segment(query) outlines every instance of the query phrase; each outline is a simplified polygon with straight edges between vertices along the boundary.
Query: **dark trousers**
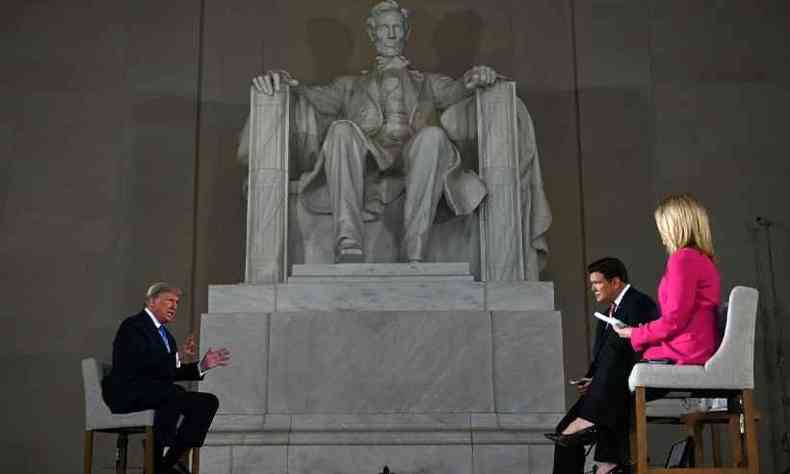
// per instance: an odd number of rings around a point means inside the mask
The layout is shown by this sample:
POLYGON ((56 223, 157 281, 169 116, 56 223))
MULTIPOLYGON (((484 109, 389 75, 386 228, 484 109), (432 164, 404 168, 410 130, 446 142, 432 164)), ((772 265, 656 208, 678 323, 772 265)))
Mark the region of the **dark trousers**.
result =
POLYGON ((161 467, 168 468, 174 464, 188 449, 202 446, 219 404, 217 397, 209 393, 187 391, 175 383, 155 408, 154 426, 157 454, 157 459, 161 459, 161 467), (169 446, 168 454, 164 459, 160 456, 165 446, 169 446))
MULTIPOLYGON (((629 435, 627 422, 621 429, 612 429, 599 424, 599 435, 595 450, 595 461, 619 464, 627 464, 629 457, 629 435)), ((559 445, 555 445, 553 474, 582 474, 584 470, 587 446, 564 447, 559 445)), ((582 396, 571 408, 556 427, 556 432, 561 432, 574 420, 580 416, 579 410, 584 401, 582 396)))
MULTIPOLYGON (((597 361, 588 390, 571 408, 557 426, 556 432, 561 432, 575 419, 581 417, 595 424, 598 428, 599 435, 595 454, 595 461, 618 464, 629 464, 629 424, 632 402, 627 380, 633 366, 635 357, 631 351, 615 338, 609 338, 596 356, 597 361)), ((575 474, 583 472, 586 448, 582 446, 567 448, 555 444, 554 474, 575 474)))

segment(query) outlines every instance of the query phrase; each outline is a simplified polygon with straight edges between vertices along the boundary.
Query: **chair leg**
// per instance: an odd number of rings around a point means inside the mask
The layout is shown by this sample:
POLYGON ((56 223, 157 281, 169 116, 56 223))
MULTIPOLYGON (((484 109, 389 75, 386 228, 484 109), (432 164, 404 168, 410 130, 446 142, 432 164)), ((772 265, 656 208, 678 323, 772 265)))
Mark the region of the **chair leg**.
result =
POLYGON ((746 458, 748 473, 755 474, 759 473, 759 457, 757 439, 757 434, 753 401, 753 391, 750 389, 745 389, 742 393, 743 412, 744 420, 744 434, 746 445, 746 458))
POLYGON ((191 474, 199 474, 200 457, 200 449, 196 447, 191 449, 191 474))
POLYGON ((646 406, 646 392, 645 387, 636 387, 635 394, 634 426, 636 443, 636 449, 635 454, 636 458, 635 462, 636 474, 648 474, 648 456, 646 406))
POLYGON ((156 449, 155 446, 154 432, 152 426, 147 426, 145 431, 146 435, 146 439, 144 457, 144 470, 145 474, 154 474, 154 454, 156 449))
POLYGON ((119 433, 117 440, 116 463, 116 474, 125 474, 127 465, 127 458, 128 436, 126 433, 119 433))
POLYGON ((728 419, 728 429, 731 449, 733 454, 733 461, 732 463, 733 467, 744 467, 743 444, 743 438, 740 431, 740 414, 729 414, 728 419))
POLYGON ((694 458, 695 466, 702 466, 705 458, 704 451, 704 424, 698 417, 694 416, 695 417, 688 417, 686 424, 687 434, 692 437, 694 449, 694 458))
POLYGON ((719 428, 716 424, 710 424, 711 436, 711 444, 713 464, 714 467, 722 467, 720 444, 721 442, 719 428))
POLYGON ((92 474, 92 462, 93 444, 94 432, 91 430, 86 430, 84 437, 84 474, 92 474))

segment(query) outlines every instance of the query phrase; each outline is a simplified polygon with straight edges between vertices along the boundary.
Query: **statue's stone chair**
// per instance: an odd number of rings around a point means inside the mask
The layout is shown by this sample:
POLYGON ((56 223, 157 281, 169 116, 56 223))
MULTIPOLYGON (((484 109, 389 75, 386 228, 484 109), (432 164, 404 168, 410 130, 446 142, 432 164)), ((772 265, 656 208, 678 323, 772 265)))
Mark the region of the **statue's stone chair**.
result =
MULTIPOLYGON (((514 82, 504 81, 484 90, 478 90, 474 96, 446 110, 441 117, 442 126, 459 149, 467 168, 479 174, 486 186, 488 194, 473 214, 446 219, 433 225, 426 258, 426 262, 467 262, 476 279, 483 281, 512 280, 538 280, 540 254, 546 251, 543 236, 550 219, 542 187, 532 124, 526 109, 516 96, 514 82)), ((291 156, 292 140, 292 94, 286 85, 271 96, 252 88, 250 117, 238 153, 248 162, 248 194, 245 283, 274 283, 287 281, 293 264, 334 264, 331 215, 311 213, 301 202, 298 193, 300 158, 291 156)), ((369 263, 397 262, 403 212, 403 196, 388 204, 377 220, 365 224, 365 256, 369 263)))

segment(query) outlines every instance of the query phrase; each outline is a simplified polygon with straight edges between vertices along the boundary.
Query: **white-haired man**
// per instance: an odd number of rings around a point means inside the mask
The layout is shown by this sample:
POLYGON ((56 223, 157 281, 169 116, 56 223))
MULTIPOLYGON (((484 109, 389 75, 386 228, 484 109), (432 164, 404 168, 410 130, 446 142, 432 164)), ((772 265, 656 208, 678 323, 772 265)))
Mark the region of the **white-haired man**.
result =
POLYGON ((111 373, 102 380, 103 398, 113 413, 126 413, 149 409, 155 409, 154 427, 156 474, 188 474, 188 470, 179 460, 188 449, 202 445, 218 406, 218 399, 213 394, 187 391, 174 382, 182 380, 201 380, 207 371, 228 364, 230 353, 226 348, 215 350, 210 348, 199 363, 182 361, 182 357, 195 355, 195 336, 188 336, 180 350, 166 325, 174 320, 182 290, 161 282, 150 286, 146 294, 145 306, 142 311, 124 320, 119 328, 113 343, 113 364, 111 373), (177 421, 183 416, 180 426, 177 421))

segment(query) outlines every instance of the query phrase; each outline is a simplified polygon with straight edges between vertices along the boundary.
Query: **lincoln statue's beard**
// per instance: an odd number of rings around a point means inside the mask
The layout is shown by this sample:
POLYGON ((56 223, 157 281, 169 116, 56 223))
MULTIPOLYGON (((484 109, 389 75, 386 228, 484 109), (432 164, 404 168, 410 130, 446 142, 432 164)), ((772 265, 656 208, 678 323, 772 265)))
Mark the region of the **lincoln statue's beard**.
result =
POLYGON ((400 56, 405 46, 405 38, 394 42, 391 40, 384 39, 375 41, 374 45, 377 51, 380 56, 391 57, 400 56))

